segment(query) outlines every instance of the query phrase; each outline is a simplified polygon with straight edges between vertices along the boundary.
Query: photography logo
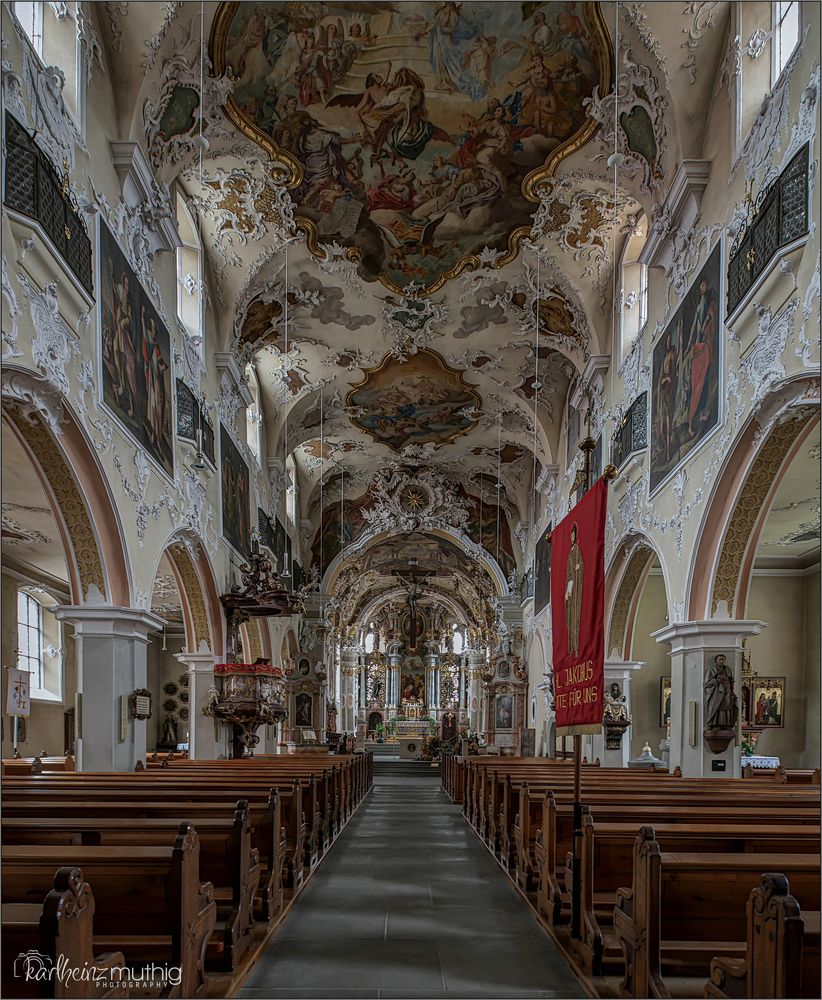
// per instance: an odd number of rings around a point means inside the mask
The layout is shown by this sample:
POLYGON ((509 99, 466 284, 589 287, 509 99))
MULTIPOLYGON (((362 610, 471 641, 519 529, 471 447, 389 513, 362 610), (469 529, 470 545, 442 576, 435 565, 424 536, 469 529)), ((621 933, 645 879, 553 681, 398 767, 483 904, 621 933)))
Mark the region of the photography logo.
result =
POLYGON ((15 978, 23 979, 28 982, 35 981, 46 981, 52 979, 54 972, 54 964, 51 957, 34 949, 19 954, 14 962, 13 972, 15 978))
POLYGON ((99 967, 94 965, 70 966, 65 956, 61 955, 55 963, 50 956, 34 949, 18 954, 13 967, 14 977, 29 982, 58 982, 64 986, 73 982, 84 982, 91 983, 110 992, 120 990, 126 995, 138 996, 145 991, 157 996, 157 990, 180 985, 182 980, 182 971, 179 967, 153 963, 138 967, 121 966, 99 967))

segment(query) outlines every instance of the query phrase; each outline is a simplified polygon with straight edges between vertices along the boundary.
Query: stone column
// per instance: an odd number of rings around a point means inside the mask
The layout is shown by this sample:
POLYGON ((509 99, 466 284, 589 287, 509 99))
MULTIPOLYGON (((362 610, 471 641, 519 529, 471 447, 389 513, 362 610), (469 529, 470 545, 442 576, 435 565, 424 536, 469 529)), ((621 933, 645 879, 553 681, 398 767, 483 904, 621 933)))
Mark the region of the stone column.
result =
POLYGON ((354 648, 347 649, 343 647, 341 655, 341 670, 342 674, 341 681, 341 723, 339 727, 341 732, 354 733, 356 729, 357 704, 356 697, 356 675, 358 667, 358 650, 354 648))
MULTIPOLYGON (((127 701, 132 692, 147 687, 147 648, 150 633, 162 629, 164 620, 147 610, 107 606, 64 606, 54 608, 56 618, 74 627, 76 647, 77 690, 80 704, 77 745, 77 769, 88 771, 133 771, 138 760, 146 760, 146 721, 131 718, 127 701), (121 730, 123 714, 126 722, 121 730)), ((152 713, 159 711, 159 705, 152 703, 152 713)))
MULTIPOLYGON (((189 756, 193 759, 208 760, 217 759, 221 753, 225 753, 225 739, 219 741, 216 737, 216 726, 214 717, 203 715, 203 709, 208 701, 210 689, 215 686, 214 672, 215 658, 202 642, 200 652, 194 653, 184 650, 175 657, 187 668, 189 679, 189 756)), ((221 731, 226 727, 220 723, 221 731)))
POLYGON ((725 655, 734 677, 735 693, 739 699, 741 692, 741 664, 743 639, 760 633, 767 623, 756 620, 711 619, 673 624, 651 633, 657 642, 669 644, 671 661, 671 730, 669 764, 671 770, 679 765, 684 776, 727 777, 740 777, 740 722, 736 725, 737 737, 722 753, 713 753, 704 740, 705 716, 704 682, 708 669, 717 655, 725 655))
MULTIPOLYGON (((627 767, 631 754, 631 748, 630 727, 624 731, 619 749, 608 750, 606 743, 604 727, 603 732, 593 735, 592 759, 599 758, 603 767, 627 767)), ((609 691, 611 682, 618 682, 626 699, 626 706, 629 718, 632 718, 630 683, 633 672, 640 670, 646 664, 636 661, 606 660, 604 670, 605 690, 609 691)))

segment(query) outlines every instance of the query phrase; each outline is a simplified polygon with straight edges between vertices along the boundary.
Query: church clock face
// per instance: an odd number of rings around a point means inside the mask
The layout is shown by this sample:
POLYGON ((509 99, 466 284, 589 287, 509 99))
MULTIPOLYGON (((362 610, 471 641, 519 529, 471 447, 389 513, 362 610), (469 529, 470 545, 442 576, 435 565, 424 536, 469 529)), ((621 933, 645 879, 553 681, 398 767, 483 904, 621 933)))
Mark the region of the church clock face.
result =
POLYGON ((421 514, 430 506, 431 500, 429 493, 425 488, 416 484, 411 484, 403 489, 400 498, 400 504, 403 510, 413 514, 421 514))

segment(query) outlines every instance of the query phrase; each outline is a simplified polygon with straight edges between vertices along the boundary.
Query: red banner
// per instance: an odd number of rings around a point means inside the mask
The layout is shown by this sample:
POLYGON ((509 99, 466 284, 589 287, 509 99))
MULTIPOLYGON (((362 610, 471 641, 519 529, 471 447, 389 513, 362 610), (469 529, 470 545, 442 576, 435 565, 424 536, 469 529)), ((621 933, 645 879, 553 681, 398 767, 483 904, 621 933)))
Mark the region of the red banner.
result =
POLYGON ((564 519, 553 529, 551 549, 551 580, 553 667, 557 736, 599 733, 602 724, 604 684, 604 604, 605 600, 604 535, 607 501, 607 481, 601 478, 564 519))

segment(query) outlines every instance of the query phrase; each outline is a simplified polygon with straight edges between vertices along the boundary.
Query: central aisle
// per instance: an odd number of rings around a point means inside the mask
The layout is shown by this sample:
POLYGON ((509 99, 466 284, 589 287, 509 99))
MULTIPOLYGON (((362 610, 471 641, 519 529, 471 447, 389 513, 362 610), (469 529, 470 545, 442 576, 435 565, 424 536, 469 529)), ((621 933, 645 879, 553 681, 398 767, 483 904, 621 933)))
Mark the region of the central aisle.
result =
MULTIPOLYGON (((313 877, 237 996, 252 998, 341 998, 516 997, 573 998, 586 996, 566 964, 517 893, 442 790, 438 771, 425 776, 384 773, 375 761, 375 786, 313 877)), ((382 765, 394 773, 398 766, 382 765)))

